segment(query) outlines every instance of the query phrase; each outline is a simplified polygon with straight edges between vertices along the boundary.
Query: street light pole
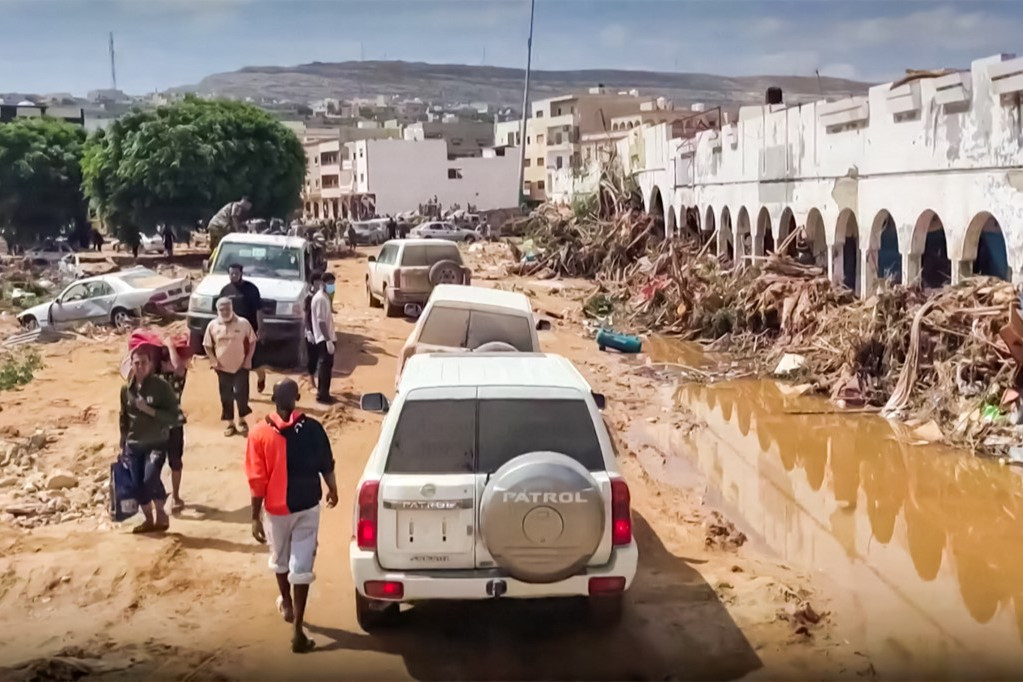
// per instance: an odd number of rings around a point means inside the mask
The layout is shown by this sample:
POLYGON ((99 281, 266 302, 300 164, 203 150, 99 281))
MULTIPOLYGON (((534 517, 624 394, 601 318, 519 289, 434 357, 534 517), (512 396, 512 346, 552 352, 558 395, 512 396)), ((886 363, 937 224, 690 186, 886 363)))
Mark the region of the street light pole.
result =
POLYGON ((527 42, 527 62, 525 75, 522 114, 519 143, 520 147, 520 159, 518 171, 518 188, 519 206, 523 205, 525 200, 523 191, 524 177, 524 165, 526 156, 527 126, 530 106, 529 95, 531 68, 531 59, 535 6, 535 0, 530 0, 530 15, 529 34, 527 42))

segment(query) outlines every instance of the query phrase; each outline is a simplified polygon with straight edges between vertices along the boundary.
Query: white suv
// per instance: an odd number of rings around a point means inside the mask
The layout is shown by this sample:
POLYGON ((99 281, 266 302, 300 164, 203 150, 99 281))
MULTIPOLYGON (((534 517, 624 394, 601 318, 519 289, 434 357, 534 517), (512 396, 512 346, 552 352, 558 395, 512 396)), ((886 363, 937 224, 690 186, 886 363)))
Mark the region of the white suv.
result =
POLYGON ((379 438, 359 482, 350 555, 359 624, 366 631, 390 624, 397 617, 400 604, 432 600, 478 600, 498 598, 588 597, 599 619, 614 622, 620 615, 624 591, 630 586, 637 568, 638 550, 633 539, 629 489, 617 466, 613 444, 600 413, 604 403, 567 359, 553 355, 501 352, 417 354, 406 365, 393 406, 380 393, 363 396, 363 409, 386 412, 379 438))

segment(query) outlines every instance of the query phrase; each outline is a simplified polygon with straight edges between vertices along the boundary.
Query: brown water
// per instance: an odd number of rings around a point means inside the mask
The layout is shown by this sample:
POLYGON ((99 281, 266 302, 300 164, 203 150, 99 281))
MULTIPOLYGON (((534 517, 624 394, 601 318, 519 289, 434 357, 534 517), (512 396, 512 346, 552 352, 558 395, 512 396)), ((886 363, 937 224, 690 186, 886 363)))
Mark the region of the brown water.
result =
POLYGON ((643 462, 652 473, 678 485, 691 485, 695 474, 702 478, 723 506, 739 514, 756 538, 797 569, 819 572, 830 583, 839 633, 869 654, 881 676, 953 679, 1023 678, 1023 478, 1017 470, 942 447, 911 445, 912 437, 874 415, 790 414, 794 411, 834 409, 825 401, 793 396, 785 387, 770 381, 742 381, 706 386, 684 385, 665 397, 692 411, 708 425, 687 439, 671 428, 640 427, 660 450, 677 456, 643 462))

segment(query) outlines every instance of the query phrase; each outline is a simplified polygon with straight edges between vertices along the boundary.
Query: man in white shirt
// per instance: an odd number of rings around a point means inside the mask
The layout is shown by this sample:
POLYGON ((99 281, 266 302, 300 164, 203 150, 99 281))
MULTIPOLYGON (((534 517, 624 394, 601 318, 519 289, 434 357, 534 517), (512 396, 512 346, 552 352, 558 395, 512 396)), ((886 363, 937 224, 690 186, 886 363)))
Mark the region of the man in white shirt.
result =
POLYGON ((316 289, 312 299, 310 308, 311 328, 317 356, 317 402, 329 405, 335 401, 330 394, 330 386, 333 368, 336 336, 331 300, 335 287, 335 276, 327 271, 318 281, 314 278, 316 289))
POLYGON ((249 374, 256 345, 256 336, 249 322, 234 313, 231 298, 223 297, 216 302, 217 317, 207 325, 203 344, 212 368, 216 371, 222 408, 222 420, 227 423, 225 436, 232 436, 236 434, 247 435, 248 428, 244 418, 252 412, 249 403, 249 374), (235 426, 235 403, 237 406, 238 427, 235 426))

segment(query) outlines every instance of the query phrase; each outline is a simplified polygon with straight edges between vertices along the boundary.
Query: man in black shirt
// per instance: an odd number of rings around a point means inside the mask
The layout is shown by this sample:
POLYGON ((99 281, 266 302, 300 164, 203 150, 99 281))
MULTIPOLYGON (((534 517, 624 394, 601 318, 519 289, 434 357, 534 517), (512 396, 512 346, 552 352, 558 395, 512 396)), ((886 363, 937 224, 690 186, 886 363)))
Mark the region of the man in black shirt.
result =
POLYGON ((265 389, 266 380, 262 349, 263 329, 262 331, 263 305, 261 295, 257 286, 251 282, 243 279, 243 268, 241 264, 236 263, 229 266, 230 283, 225 286, 220 293, 220 297, 231 298, 235 314, 249 322, 257 336, 257 348, 253 359, 252 366, 257 376, 257 390, 262 393, 265 389))

